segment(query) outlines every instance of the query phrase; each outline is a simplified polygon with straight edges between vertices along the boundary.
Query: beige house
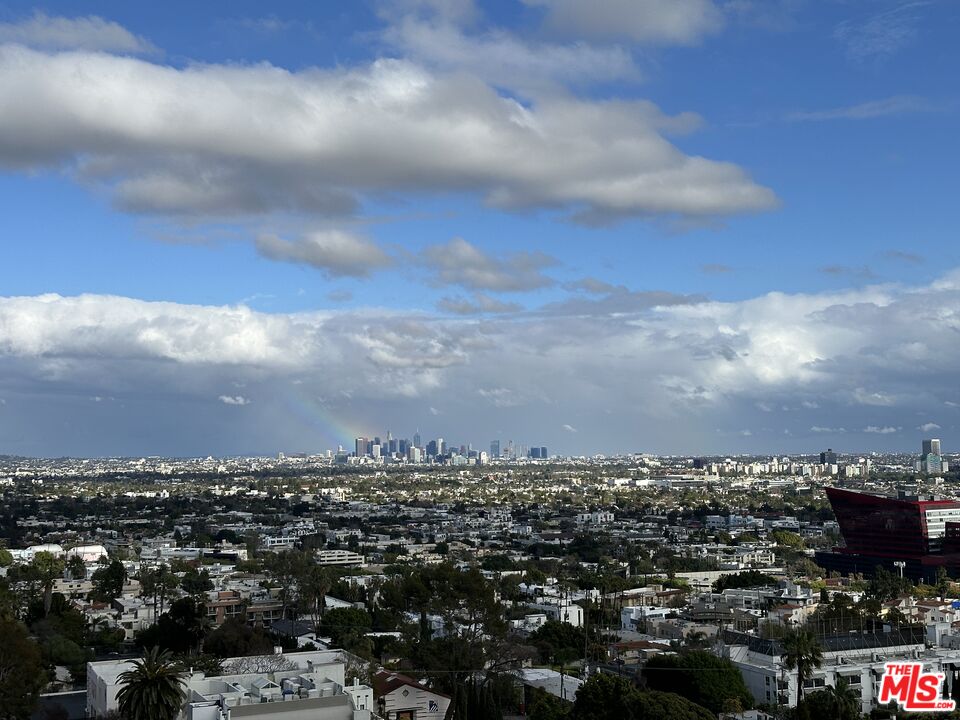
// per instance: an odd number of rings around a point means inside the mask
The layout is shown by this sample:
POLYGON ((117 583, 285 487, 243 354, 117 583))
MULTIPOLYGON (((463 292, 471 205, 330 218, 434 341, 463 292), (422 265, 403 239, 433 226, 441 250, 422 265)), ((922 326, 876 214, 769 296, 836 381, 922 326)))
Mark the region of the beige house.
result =
POLYGON ((377 701, 380 715, 386 720, 443 720, 451 701, 449 696, 435 691, 414 679, 399 673, 381 670, 373 678, 374 691, 377 701))

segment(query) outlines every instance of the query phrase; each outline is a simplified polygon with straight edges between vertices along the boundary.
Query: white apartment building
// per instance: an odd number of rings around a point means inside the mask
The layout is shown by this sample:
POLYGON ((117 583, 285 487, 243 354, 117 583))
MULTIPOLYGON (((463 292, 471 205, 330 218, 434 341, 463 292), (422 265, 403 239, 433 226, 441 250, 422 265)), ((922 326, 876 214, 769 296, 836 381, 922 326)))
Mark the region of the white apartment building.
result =
MULTIPOLYGON (((804 682, 804 694, 837 684, 838 678, 844 678, 861 697, 861 712, 868 713, 876 706, 885 663, 898 660, 923 662, 925 671, 945 673, 944 695, 949 698, 960 669, 960 650, 941 648, 927 649, 925 627, 903 627, 898 631, 886 633, 860 633, 825 637, 821 641, 824 648, 822 666, 814 671, 804 682)), ((719 654, 730 659, 740 670, 746 685, 758 703, 776 703, 795 708, 797 700, 797 671, 785 668, 782 647, 778 641, 761 639, 755 636, 727 631, 723 635, 723 643, 719 645, 719 654)))
POLYGON ((325 566, 334 566, 365 567, 366 563, 364 555, 354 552, 346 550, 319 550, 315 553, 317 564, 325 566))
MULTIPOLYGON (((294 653, 268 657, 277 660, 274 666, 291 668, 260 672, 250 672, 208 677, 198 671, 193 673, 186 679, 186 696, 178 720, 371 720, 374 704, 372 687, 355 683, 345 687, 345 659, 340 651, 294 653)), ((92 718, 102 718, 117 710, 117 694, 122 686, 119 680, 120 675, 134 666, 130 659, 87 663, 87 715, 92 718)), ((245 661, 252 665, 251 659, 236 658, 225 661, 227 668, 234 661, 245 661)))

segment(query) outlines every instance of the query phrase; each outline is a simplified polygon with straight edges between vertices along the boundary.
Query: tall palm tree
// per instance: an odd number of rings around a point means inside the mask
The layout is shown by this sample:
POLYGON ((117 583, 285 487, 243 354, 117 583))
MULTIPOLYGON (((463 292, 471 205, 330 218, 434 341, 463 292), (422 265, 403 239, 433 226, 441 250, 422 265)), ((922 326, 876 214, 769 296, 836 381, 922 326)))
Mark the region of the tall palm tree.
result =
POLYGON ((147 651, 143 659, 133 661, 134 668, 121 673, 118 678, 122 686, 117 695, 119 713, 127 720, 173 720, 180 712, 185 694, 186 682, 182 668, 175 664, 170 653, 155 647, 147 651))
POLYGON ((843 720, 847 720, 851 718, 859 718, 861 714, 861 695, 849 683, 845 678, 838 678, 836 684, 824 689, 830 698, 833 717, 843 720))
POLYGON ((823 656, 822 648, 817 638, 809 629, 791 629, 784 637, 782 642, 784 663, 787 669, 792 670, 796 669, 798 678, 797 705, 802 698, 803 684, 815 668, 819 668, 822 664, 823 656))

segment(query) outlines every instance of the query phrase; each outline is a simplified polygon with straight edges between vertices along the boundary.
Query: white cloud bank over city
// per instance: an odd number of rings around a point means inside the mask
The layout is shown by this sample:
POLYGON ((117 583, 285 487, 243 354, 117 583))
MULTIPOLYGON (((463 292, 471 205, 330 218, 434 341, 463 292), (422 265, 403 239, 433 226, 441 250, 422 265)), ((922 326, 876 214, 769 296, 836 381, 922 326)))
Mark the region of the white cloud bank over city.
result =
POLYGON ((200 429, 191 425, 219 420, 210 451, 325 449, 333 440, 321 421, 291 410, 291 401, 357 430, 411 433, 414 427, 477 443, 499 436, 547 444, 567 452, 631 450, 684 451, 817 448, 836 435, 846 448, 911 447, 921 432, 953 426, 958 401, 956 357, 960 349, 960 271, 922 287, 878 286, 844 292, 797 295, 772 293, 738 303, 674 296, 654 305, 640 292, 632 309, 620 301, 611 313, 603 297, 487 320, 388 310, 271 314, 240 306, 197 306, 97 295, 0 298, 0 395, 8 401, 0 413, 4 426, 47 423, 55 440, 63 423, 105 423, 96 452, 138 450, 137 439, 108 431, 128 413, 147 427, 161 422, 172 447, 200 429), (89 410, 90 396, 111 398, 109 416, 89 410), (153 407, 153 418, 143 419, 143 409, 153 407))
POLYGON ((511 210, 555 208, 585 223, 607 222, 629 216, 719 216, 772 209, 778 198, 735 164, 683 153, 666 135, 692 131, 699 121, 693 114, 667 115, 650 102, 578 99, 566 94, 548 94, 523 105, 467 71, 438 71, 406 59, 382 59, 353 67, 291 71, 271 65, 190 65, 180 68, 132 57, 79 50, 50 53, 11 43, 0 47, 0 167, 19 169, 60 168, 80 182, 109 192, 119 208, 132 212, 208 219, 296 211, 329 218, 358 214, 366 197, 379 193, 477 193, 492 207, 511 210))

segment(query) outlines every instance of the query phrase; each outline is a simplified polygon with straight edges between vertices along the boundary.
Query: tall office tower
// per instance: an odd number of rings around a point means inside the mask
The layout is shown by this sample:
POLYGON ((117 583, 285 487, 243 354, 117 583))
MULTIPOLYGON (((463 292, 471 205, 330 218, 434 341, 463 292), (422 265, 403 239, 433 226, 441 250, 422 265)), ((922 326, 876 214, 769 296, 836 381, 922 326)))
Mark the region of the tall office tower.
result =
POLYGON ((409 440, 405 439, 400 439, 398 442, 398 452, 404 455, 406 455, 410 446, 409 440))
POLYGON ((371 450, 371 456, 375 459, 379 459, 381 454, 381 445, 377 443, 373 443, 371 450))
POLYGON ((432 440, 427 443, 426 448, 426 455, 435 457, 438 453, 437 441, 432 440))
POLYGON ((833 465, 837 464, 837 453, 832 450, 833 449, 829 449, 820 453, 820 464, 825 465, 833 465))
POLYGON ((366 454, 368 455, 372 454, 372 448, 374 444, 374 442, 372 439, 368 439, 366 446, 366 454))
POLYGON ((500 459, 500 440, 495 440, 490 442, 490 459, 500 459))
POLYGON ((381 439, 379 436, 375 436, 373 440, 372 439, 372 444, 381 445, 381 439))
POLYGON ((541 445, 540 450, 540 455, 541 459, 548 459, 547 447, 541 445))
POLYGON ((422 439, 418 429, 413 436, 413 446, 418 448, 422 448, 422 439))
POLYGON ((540 459, 541 455, 540 454, 540 447, 532 447, 529 452, 528 456, 533 459, 540 459))
POLYGON ((922 454, 925 456, 929 454, 933 454, 938 456, 941 455, 941 443, 940 439, 924 439, 922 442, 922 454))
POLYGON ((436 455, 442 455, 446 454, 446 449, 447 451, 446 445, 444 439, 441 437, 436 440, 436 455))
POLYGON ((409 446, 407 452, 407 458, 409 462, 414 463, 418 463, 422 461, 421 451, 418 447, 414 445, 415 446, 409 446))
POLYGON ((399 451, 399 442, 397 438, 388 438, 388 453, 393 454, 399 451))
POLYGON ((367 439, 364 437, 357 437, 355 440, 355 455, 358 457, 364 457, 367 453, 367 439))
POLYGON ((393 440, 391 431, 388 430, 387 435, 387 441, 389 444, 389 442, 392 438, 393 440))

